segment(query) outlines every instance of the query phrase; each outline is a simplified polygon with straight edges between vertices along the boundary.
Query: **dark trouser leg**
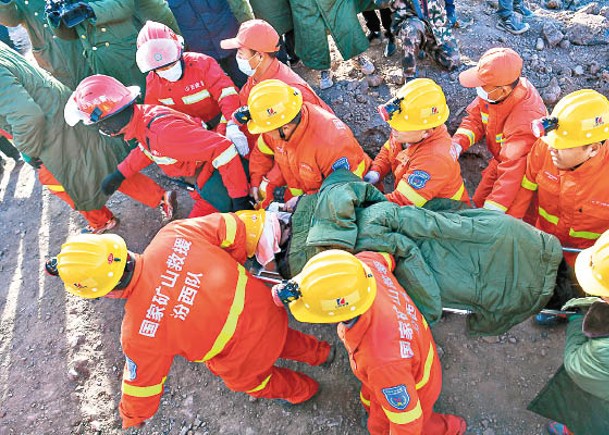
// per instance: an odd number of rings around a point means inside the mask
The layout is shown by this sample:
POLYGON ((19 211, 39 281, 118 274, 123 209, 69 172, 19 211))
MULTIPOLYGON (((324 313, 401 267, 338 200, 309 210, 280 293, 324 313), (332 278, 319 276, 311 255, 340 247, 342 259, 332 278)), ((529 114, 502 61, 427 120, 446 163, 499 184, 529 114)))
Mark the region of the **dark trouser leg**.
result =
POLYGON ((371 32, 379 32, 381 23, 376 13, 376 10, 371 10, 369 11, 363 11, 362 14, 364 18, 366 25, 367 29, 371 32))
POLYGON ((428 35, 428 40, 433 41, 433 42, 428 51, 431 57, 440 65, 449 71, 456 69, 461 64, 459 48, 457 44, 456 40, 452 39, 441 45, 440 46, 436 45, 432 35, 428 35))
POLYGON ((295 52, 295 35, 294 30, 290 30, 284 34, 282 40, 283 40, 288 59, 293 64, 299 61, 300 59, 295 52))
POLYGON ((389 39, 393 39, 394 37, 391 31, 392 19, 392 13, 391 9, 387 8, 383 9, 380 9, 380 13, 382 25, 385 30, 385 34, 384 32, 385 37, 389 39))

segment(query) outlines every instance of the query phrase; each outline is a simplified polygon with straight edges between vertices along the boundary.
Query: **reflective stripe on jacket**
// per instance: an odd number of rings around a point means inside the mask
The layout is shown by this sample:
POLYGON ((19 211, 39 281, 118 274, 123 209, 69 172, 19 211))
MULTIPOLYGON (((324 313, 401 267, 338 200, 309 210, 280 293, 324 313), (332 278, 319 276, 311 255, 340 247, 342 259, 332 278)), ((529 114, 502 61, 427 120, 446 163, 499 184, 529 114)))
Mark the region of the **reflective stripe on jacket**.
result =
MULTIPOLYGON (((252 150, 250 158, 250 173, 252 186, 259 186, 262 178, 268 174, 272 167, 276 163, 288 187, 302 190, 305 193, 313 193, 319 189, 324 178, 336 170, 341 169, 346 169, 361 177, 366 173, 370 165, 371 160, 358 143, 348 126, 332 114, 310 103, 304 102, 302 109, 302 120, 288 141, 274 140, 267 135, 259 137, 257 146, 252 150)), ((275 185, 275 180, 267 177, 275 185)))
POLYGON ((526 78, 521 78, 519 83, 508 98, 496 104, 491 104, 478 97, 467 107, 467 115, 462 121, 453 138, 457 142, 461 145, 464 151, 484 137, 489 151, 498 162, 497 173, 492 191, 485 199, 497 209, 497 205, 505 211, 509 209, 520 187, 520 182, 526 166, 526 157, 536 139, 531 130, 531 121, 547 115, 545 106, 537 90, 526 78))
MULTIPOLYGON (((563 246, 577 248, 586 248, 592 246, 597 238, 609 228, 609 171, 609 151, 606 144, 602 145, 598 154, 574 170, 561 171, 553 164, 549 148, 542 140, 538 140, 528 158, 526 171, 522 179, 522 189, 514 203, 515 217, 521 217, 527 209, 535 191, 537 192, 538 212, 536 227, 557 237, 563 246)), ((565 259, 572 265, 576 254, 565 252, 565 259)))
POLYGON ((271 366, 282 350, 287 332, 287 316, 285 310, 274 305, 267 287, 259 281, 254 279, 226 252, 218 244, 229 243, 232 238, 245 240, 245 230, 233 215, 214 214, 209 217, 189 219, 172 223, 161 229, 141 256, 137 257, 134 275, 124 294, 127 299, 122 327, 121 343, 127 359, 123 375, 123 394, 119 408, 125 427, 133 426, 155 414, 174 357, 179 355, 190 361, 213 361, 234 374, 271 366), (230 224, 222 231, 210 231, 209 223, 220 229, 222 221, 238 223, 232 230, 230 224))
POLYGON ((391 434, 422 433, 425 418, 429 416, 440 393, 442 381, 441 368, 429 326, 408 295, 392 273, 395 266, 394 258, 386 254, 363 252, 356 256, 370 267, 377 284, 377 296, 371 308, 359 317, 356 323, 350 327, 343 323, 338 326, 338 333, 348 352, 353 372, 370 394, 369 428, 389 426, 391 434))

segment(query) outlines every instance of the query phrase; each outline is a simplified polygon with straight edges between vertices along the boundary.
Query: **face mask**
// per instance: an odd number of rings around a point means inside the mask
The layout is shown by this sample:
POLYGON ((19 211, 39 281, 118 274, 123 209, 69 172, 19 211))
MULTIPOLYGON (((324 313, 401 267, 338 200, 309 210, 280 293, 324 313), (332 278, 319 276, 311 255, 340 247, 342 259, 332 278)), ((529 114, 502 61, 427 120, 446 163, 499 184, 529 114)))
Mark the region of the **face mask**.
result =
POLYGON ((249 59, 244 59, 240 57, 237 54, 236 59, 239 70, 248 76, 252 76, 255 72, 260 63, 258 65, 256 68, 252 68, 249 63, 249 62, 256 54, 252 55, 249 59))
POLYGON ((162 78, 171 82, 175 82, 179 80, 182 76, 182 66, 180 60, 170 68, 166 70, 161 71, 157 70, 156 74, 162 78))
POLYGON ((492 100, 488 98, 489 93, 485 91, 482 87, 477 87, 476 90, 478 96, 482 99, 490 103, 493 103, 497 101, 493 100, 492 100))

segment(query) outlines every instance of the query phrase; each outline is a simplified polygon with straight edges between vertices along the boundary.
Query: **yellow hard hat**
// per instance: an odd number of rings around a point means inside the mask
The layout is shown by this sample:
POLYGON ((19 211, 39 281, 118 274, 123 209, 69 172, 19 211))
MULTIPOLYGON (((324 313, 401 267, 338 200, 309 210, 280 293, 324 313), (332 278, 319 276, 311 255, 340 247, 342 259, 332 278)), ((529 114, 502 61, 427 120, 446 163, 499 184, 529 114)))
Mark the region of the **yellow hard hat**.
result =
POLYGON ((259 210, 242 210, 235 213, 241 221, 243 221, 246 227, 246 253, 247 257, 252 257, 255 253, 259 241, 263 231, 266 214, 264 208, 259 210))
POLYGON ((602 141, 609 139, 609 100, 599 92, 589 89, 582 89, 569 94, 559 101, 552 112, 551 116, 556 118, 558 124, 556 128, 548 132, 546 136, 542 136, 542 140, 553 148, 558 149, 574 148, 602 141))
POLYGON ((578 281, 584 291, 589 294, 598 296, 609 297, 609 230, 604 232, 592 247, 584 250, 577 256, 575 264, 575 270, 578 281))
POLYGON ((253 87, 248 98, 248 106, 251 118, 247 125, 251 134, 260 134, 274 130, 290 122, 297 116, 301 109, 303 102, 302 96, 300 91, 279 80, 273 79, 265 80, 253 87))
POLYGON ((424 130, 436 127, 445 123, 449 116, 449 109, 447 105, 445 96, 441 87, 432 80, 427 78, 419 78, 406 83, 398 92, 395 98, 378 107, 379 112, 385 121, 394 129, 401 132, 424 130))
POLYGON ((368 266, 351 254, 341 250, 327 250, 316 255, 310 259, 299 274, 292 279, 298 284, 301 293, 301 297, 289 303, 289 308, 297 321, 310 323, 336 323, 349 320, 368 311, 376 296, 376 281, 368 266))
POLYGON ((122 237, 114 234, 95 235, 91 234, 82 234, 72 238, 62 245, 61 251, 57 257, 57 270, 68 292, 84 298, 98 298, 104 296, 116 287, 123 275, 128 258, 128 252, 126 244, 122 237))

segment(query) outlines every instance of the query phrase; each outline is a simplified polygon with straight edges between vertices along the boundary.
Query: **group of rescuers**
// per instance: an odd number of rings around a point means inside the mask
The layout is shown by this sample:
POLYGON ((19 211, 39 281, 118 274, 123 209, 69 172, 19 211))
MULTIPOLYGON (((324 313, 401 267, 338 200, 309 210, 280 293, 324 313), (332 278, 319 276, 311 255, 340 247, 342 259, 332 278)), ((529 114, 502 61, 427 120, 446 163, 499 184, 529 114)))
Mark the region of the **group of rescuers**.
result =
MULTIPOLYGON (((432 412, 441 390, 441 365, 428 324, 393 274, 394 258, 384 253, 328 250, 316 255, 288 285, 278 285, 271 291, 243 267, 246 259, 254 257, 264 266, 270 263, 285 241, 285 215, 265 210, 271 201, 285 202, 285 211, 293 211, 300 196, 316 192, 329 174, 343 168, 381 188, 384 177, 393 172, 396 186, 386 199, 401 205, 420 207, 433 198, 448 198, 514 216, 556 236, 565 247, 600 251, 578 269, 578 274, 591 274, 583 290, 605 297, 609 297, 609 241, 606 236, 593 245, 609 225, 609 156, 605 140, 609 138, 609 100, 595 90, 583 89, 565 96, 549 115, 536 88, 521 75, 523 59, 510 48, 493 48, 482 55, 476 66, 459 74, 460 84, 478 92, 452 138, 445 125, 450 113, 441 87, 428 78, 410 80, 378 111, 391 128, 391 135, 374 160, 368 157, 350 130, 297 74, 274 58, 280 41, 277 32, 262 19, 243 22, 236 37, 222 42, 223 48, 237 48, 237 64, 250 77, 240 92, 209 56, 183 51, 180 37, 164 25, 148 21, 137 38, 137 65, 148 74, 144 104, 135 104, 139 90, 102 74, 82 79, 65 106, 67 124, 94 124, 106 135, 135 139, 139 144, 101 184, 108 195, 153 162, 170 177, 181 177, 192 186, 195 203, 189 219, 173 222, 161 229, 141 256, 128 250, 124 240, 115 234, 82 234, 68 240, 47 268, 61 277, 68 292, 86 298, 117 297, 126 299, 121 342, 126 358, 119 411, 125 427, 140 426, 156 412, 174 355, 206 364, 230 389, 261 398, 282 399, 293 405, 307 401, 319 391, 317 382, 305 374, 273 365, 279 357, 322 367, 332 362, 335 350, 326 342, 289 328, 285 305, 299 322, 338 323, 338 334, 347 349, 353 371, 362 384, 360 399, 369 416, 368 429, 373 434, 463 434, 467 423, 460 417, 432 412), (458 160, 461 152, 483 140, 492 156, 471 201, 463 181, 458 160), (218 172, 222 189, 205 190, 205 184, 218 172)), ((565 260, 573 267, 576 254, 568 253, 565 260)), ((107 224, 92 232, 101 233, 114 225, 107 224)))

